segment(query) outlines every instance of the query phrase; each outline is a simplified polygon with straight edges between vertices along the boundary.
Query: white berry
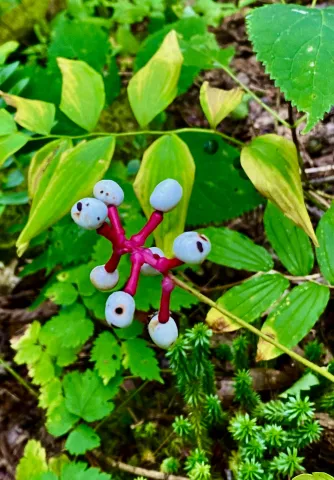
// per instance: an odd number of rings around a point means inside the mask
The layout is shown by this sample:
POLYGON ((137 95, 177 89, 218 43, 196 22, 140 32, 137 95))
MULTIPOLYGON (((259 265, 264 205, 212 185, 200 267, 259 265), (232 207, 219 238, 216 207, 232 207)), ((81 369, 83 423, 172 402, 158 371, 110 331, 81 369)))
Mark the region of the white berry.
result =
POLYGON ((156 210, 163 212, 167 212, 171 210, 178 204, 182 197, 183 191, 182 186, 176 180, 172 179, 166 179, 158 184, 155 188, 150 197, 150 203, 152 207, 156 210))
POLYGON ((107 205, 112 205, 119 206, 123 202, 124 198, 124 193, 122 189, 115 181, 111 180, 101 180, 94 186, 93 193, 95 197, 103 202, 107 205))
POLYGON ((106 291, 110 290, 115 287, 118 282, 119 278, 119 273, 117 269, 113 272, 107 272, 103 264, 102 266, 97 266, 91 271, 90 275, 90 279, 92 283, 97 289, 102 291, 106 291))
POLYGON ((105 312, 106 320, 108 324, 123 328, 128 326, 132 323, 135 310, 135 302, 132 296, 124 291, 118 291, 111 294, 107 299, 105 312))
POLYGON ((169 320, 165 323, 160 323, 158 318, 158 314, 153 317, 149 323, 148 328, 149 334, 153 342, 159 347, 164 349, 168 349, 176 340, 178 336, 178 329, 176 324, 173 318, 169 316, 169 320))
POLYGON ((196 232, 184 232, 175 239, 173 245, 173 251, 176 257, 182 261, 189 264, 201 264, 211 251, 211 244, 208 238, 204 235, 200 234, 196 232))
MULTIPOLYGON (((150 264, 144 263, 141 268, 141 272, 143 275, 150 276, 155 276, 160 274, 160 272, 149 265, 150 264)), ((162 250, 157 247, 152 247, 148 249, 153 253, 153 254, 155 258, 160 257, 164 257, 164 254, 162 250)))
POLYGON ((94 230, 99 228, 104 222, 107 216, 108 212, 107 206, 102 202, 94 198, 85 198, 80 200, 74 204, 71 210, 71 216, 75 223, 84 228, 90 230, 94 230))

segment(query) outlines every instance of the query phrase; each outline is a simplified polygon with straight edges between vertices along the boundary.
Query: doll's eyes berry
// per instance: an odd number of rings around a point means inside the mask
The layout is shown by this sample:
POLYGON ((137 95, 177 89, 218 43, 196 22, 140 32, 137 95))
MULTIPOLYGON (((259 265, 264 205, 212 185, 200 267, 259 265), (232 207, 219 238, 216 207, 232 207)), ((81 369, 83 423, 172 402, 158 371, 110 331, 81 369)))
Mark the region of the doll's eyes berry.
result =
POLYGON ((115 312, 119 315, 123 313, 123 308, 121 307, 117 307, 115 310, 115 312))

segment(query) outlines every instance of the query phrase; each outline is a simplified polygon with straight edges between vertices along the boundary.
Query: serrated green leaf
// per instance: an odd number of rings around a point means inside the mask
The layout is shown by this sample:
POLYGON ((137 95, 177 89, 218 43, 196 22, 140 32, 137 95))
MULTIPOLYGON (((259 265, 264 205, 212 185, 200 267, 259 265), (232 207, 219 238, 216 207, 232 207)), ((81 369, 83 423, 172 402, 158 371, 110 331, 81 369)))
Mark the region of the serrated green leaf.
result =
POLYGON ((122 348, 124 355, 123 362, 124 368, 129 368, 133 375, 138 376, 144 380, 154 380, 162 382, 160 375, 160 370, 156 359, 154 350, 150 348, 145 340, 136 338, 127 340, 122 343, 122 348))
POLYGON ((82 297, 82 300, 84 304, 87 309, 92 311, 95 317, 100 320, 105 320, 105 307, 107 299, 110 294, 111 293, 96 291, 93 295, 84 297, 82 297))
MULTIPOLYGON (((233 287, 217 300, 218 305, 227 310, 236 316, 250 323, 254 321, 266 312, 281 296, 289 286, 289 281, 279 274, 268 274, 252 278, 244 282, 240 285, 233 287)), ((224 332, 230 332, 242 328, 227 317, 226 317, 212 307, 207 314, 206 321, 210 327, 215 331, 224 332)))
POLYGON ((298 227, 289 219, 274 205, 268 201, 264 216, 264 223, 266 235, 277 255, 282 263, 291 274, 297 276, 304 276, 309 274, 313 268, 314 260, 314 256, 311 243, 305 232, 298 227))
MULTIPOLYGON (((80 265, 69 270, 64 271, 57 275, 57 279, 64 284, 66 282, 72 283, 77 285, 79 292, 81 296, 89 296, 95 293, 96 289, 92 284, 90 280, 90 273, 96 264, 89 263, 80 265)), ((109 245, 110 250, 110 244, 108 241, 109 245)))
POLYGON ((104 384, 107 384, 121 366, 121 349, 115 337, 109 332, 104 332, 99 335, 95 341, 91 354, 91 360, 95 362, 95 367, 102 379, 104 384))
POLYGON ((12 347, 17 353, 14 358, 17 364, 22 364, 26 363, 31 365, 37 361, 41 357, 42 351, 40 345, 35 344, 37 343, 41 327, 40 322, 35 321, 29 325, 25 333, 20 337, 16 339, 12 339, 11 344, 12 347))
POLYGON ((246 236, 236 231, 223 227, 218 228, 214 227, 209 227, 201 230, 210 240, 212 247, 211 252, 207 258, 217 264, 239 269, 250 271, 268 271, 273 268, 274 264, 270 254, 262 247, 255 244, 246 236))
POLYGON ((14 118, 17 123, 28 130, 43 135, 48 135, 50 132, 55 120, 55 106, 51 103, 23 98, 18 96, 0 92, 6 103, 17 110, 14 118))
POLYGON ((200 104, 212 129, 215 129, 220 122, 226 117, 241 103, 244 93, 239 87, 228 91, 218 88, 210 87, 209 82, 205 81, 202 85, 200 91, 200 104))
POLYGON ((19 150, 28 142, 29 138, 27 135, 18 132, 0 137, 0 168, 4 164, 7 159, 19 150))
POLYGON ((317 237, 319 241, 319 248, 316 249, 316 253, 321 272, 329 283, 334 284, 334 214, 334 202, 331 206, 327 211, 321 218, 317 228, 317 237))
POLYGON ((96 182, 100 180, 109 165, 114 151, 115 143, 115 138, 111 136, 102 138, 95 139, 88 142, 82 142, 72 149, 68 150, 62 154, 51 180, 48 184, 36 208, 32 211, 27 224, 18 239, 17 244, 17 248, 20 256, 28 246, 30 240, 53 224, 69 212, 75 201, 86 196, 91 194, 92 189, 96 182))
POLYGON ((45 290, 45 296, 52 300, 55 304, 60 305, 69 305, 73 304, 76 300, 78 296, 78 292, 74 286, 68 283, 55 282, 45 290))
POLYGON ((54 473, 59 476, 61 475, 61 472, 64 466, 70 462, 69 458, 64 454, 55 457, 51 457, 49 460, 49 469, 54 473))
POLYGON ((118 329, 114 331, 118 338, 125 340, 133 338, 135 338, 143 333, 144 328, 143 324, 136 320, 134 320, 131 324, 131 325, 125 328, 118 329))
POLYGON ((288 389, 282 393, 281 392, 280 397, 285 398, 287 398, 292 395, 299 395, 301 391, 302 392, 309 391, 312 387, 320 384, 318 377, 313 373, 309 372, 305 374, 299 379, 288 389))
POLYGON ((172 178, 178 181, 181 185, 183 189, 183 197, 176 207, 165 215, 164 220, 160 226, 155 230, 154 235, 157 246, 162 249, 166 256, 172 255, 172 244, 176 236, 183 233, 187 212, 188 205, 194 180, 195 166, 192 156, 186 144, 177 135, 164 135, 157 140, 145 151, 139 172, 136 177, 134 184, 134 190, 144 211, 148 218, 153 211, 149 201, 150 196, 157 184, 167 178, 172 178))
POLYGON ((61 436, 68 432, 75 424, 78 420, 78 416, 70 412, 67 408, 64 399, 48 413, 46 425, 48 432, 57 437, 61 436))
POLYGON ((41 474, 48 471, 46 460, 46 453, 40 442, 35 440, 29 440, 25 447, 23 457, 22 457, 16 470, 16 480, 31 480, 32 477, 37 474, 41 474))
POLYGON ((67 439, 65 444, 65 448, 69 451, 71 455, 81 455, 85 454, 87 450, 91 450, 100 446, 101 441, 98 435, 92 428, 85 424, 79 424, 70 434, 67 439))
POLYGON ((164 110, 174 99, 177 94, 177 86, 183 61, 183 57, 179 47, 176 32, 173 30, 168 33, 159 49, 144 67, 135 74, 131 79, 128 86, 128 95, 130 104, 136 118, 141 127, 147 126, 151 120, 164 110))
POLYGON ((50 411, 61 403, 62 399, 62 389, 60 380, 56 377, 54 377, 46 384, 41 386, 39 398, 39 406, 46 409, 50 411))
POLYGON ((309 8, 298 5, 281 5, 277 4, 262 7, 252 11, 247 18, 249 36, 259 59, 265 64, 266 70, 275 81, 285 95, 286 99, 291 101, 299 110, 307 113, 308 119, 303 133, 308 133, 330 108, 334 103, 334 65, 332 60, 331 49, 334 42, 334 8, 309 8))
POLYGON ((72 348, 81 347, 93 333, 94 325, 90 319, 86 317, 86 313, 84 307, 79 304, 74 304, 67 308, 62 310, 59 314, 47 322, 42 328, 40 335, 40 342, 44 345, 48 346, 55 343, 57 348, 72 348))
POLYGON ((54 474, 56 473, 50 472, 46 472, 41 474, 35 475, 30 479, 33 480, 58 480, 58 477, 54 474))
POLYGON ((55 373, 54 366, 49 355, 44 351, 40 356, 38 360, 32 364, 29 368, 29 373, 32 378, 32 383, 38 385, 43 385, 49 382, 54 377, 55 373))
POLYGON ((4 109, 0 109, 0 135, 9 135, 14 133, 17 131, 17 127, 13 118, 11 114, 4 109))
MULTIPOLYGON (((261 331, 290 349, 297 345, 299 341, 301 341, 314 325, 324 310, 329 300, 329 288, 315 283, 307 282, 294 288, 279 304, 271 313, 263 325, 261 331)), ((261 338, 258 343, 257 356, 257 361, 269 360, 284 353, 261 338)))
POLYGON ((241 164, 250 179, 254 185, 264 196, 270 200, 290 219, 307 233, 317 247, 318 242, 304 202, 302 186, 299 170, 298 156, 296 148, 293 142, 283 137, 273 134, 268 134, 256 138, 248 145, 243 148, 241 154, 241 164))
POLYGON ((70 463, 64 466, 62 472, 60 480, 111 480, 111 476, 105 473, 101 473, 97 468, 89 468, 87 464, 79 462, 81 463, 70 463))
POLYGON ((211 222, 220 222, 234 218, 254 208, 263 202, 263 198, 259 195, 249 180, 241 176, 240 153, 237 149, 227 144, 220 136, 213 134, 192 132, 179 135, 183 141, 187 144, 194 159, 196 167, 195 174, 195 180, 188 209, 187 224, 194 225, 202 225, 211 222))
POLYGON ((100 419, 109 414, 112 410, 114 405, 110 401, 113 395, 113 390, 108 386, 103 385, 102 380, 95 371, 87 370, 83 373, 76 371, 69 373, 64 377, 63 384, 65 395, 65 402, 66 406, 70 412, 82 418, 88 422, 92 422, 100 419))
POLYGON ((93 69, 86 63, 82 61, 68 59, 59 57, 57 60, 58 65, 62 73, 62 79, 63 77, 60 109, 75 123, 86 130, 91 131, 95 128, 105 103, 105 91, 102 76, 93 69))

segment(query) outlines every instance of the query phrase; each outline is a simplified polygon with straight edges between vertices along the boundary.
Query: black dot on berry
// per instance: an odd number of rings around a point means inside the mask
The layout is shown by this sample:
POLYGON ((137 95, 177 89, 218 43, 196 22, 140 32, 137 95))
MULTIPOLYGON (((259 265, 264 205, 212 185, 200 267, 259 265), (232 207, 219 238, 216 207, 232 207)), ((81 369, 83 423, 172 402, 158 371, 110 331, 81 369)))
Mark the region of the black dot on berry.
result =
POLYGON ((103 190, 102 191, 101 189, 100 194, 103 194, 103 190))
POLYGON ((196 242, 197 249, 198 249, 200 253, 203 253, 204 248, 203 247, 202 243, 199 241, 196 242))
POLYGON ((89 203, 87 203, 86 206, 89 206, 89 203))
POLYGON ((97 220, 100 221, 100 217, 97 217, 97 220))
POLYGON ((114 353, 111 358, 112 358, 112 360, 116 361, 117 359, 117 357, 114 353))
POLYGON ((118 307, 115 309, 115 313, 118 315, 124 314, 123 313, 123 309, 122 307, 118 307))
POLYGON ((82 209, 82 202, 78 202, 77 205, 77 210, 80 212, 82 209))
POLYGON ((106 193, 106 196, 109 196, 109 193, 106 193))

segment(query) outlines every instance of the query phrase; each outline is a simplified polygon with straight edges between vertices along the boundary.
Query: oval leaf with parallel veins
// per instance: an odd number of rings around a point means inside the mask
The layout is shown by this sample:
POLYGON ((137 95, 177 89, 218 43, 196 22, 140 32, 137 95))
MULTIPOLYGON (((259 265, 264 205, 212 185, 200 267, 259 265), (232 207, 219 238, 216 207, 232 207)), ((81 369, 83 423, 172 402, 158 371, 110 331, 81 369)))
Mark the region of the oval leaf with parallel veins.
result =
POLYGON ((8 158, 19 150, 28 142, 29 138, 27 135, 26 135, 19 132, 0 137, 0 168, 8 158))
POLYGON ((317 230, 317 236, 319 240, 320 247, 316 251, 317 258, 320 268, 321 272, 324 276, 328 282, 334 285, 334 202, 331 206, 327 211, 322 217, 318 225, 317 230))
MULTIPOLYGON (((238 317, 250 323, 254 321, 267 311, 281 296, 289 286, 289 281, 279 274, 264 274, 266 275, 256 276, 229 290, 216 301, 218 305, 238 317)), ((206 321, 211 329, 217 332, 231 332, 242 328, 228 317, 226 317, 214 308, 211 308, 207 314, 206 321)))
MULTIPOLYGON (((296 346, 308 333, 317 321, 327 305, 329 298, 329 288, 325 286, 310 282, 306 282, 293 288, 293 290, 285 297, 268 317, 260 331, 290 349, 296 346)), ((283 353, 273 345, 260 338, 257 351, 257 361, 268 360, 275 358, 283 353)))
POLYGON ((241 103, 244 93, 239 87, 228 91, 222 89, 211 87, 206 80, 202 85, 200 91, 200 103, 204 113, 212 129, 215 129, 220 122, 226 117, 241 103))
POLYGON ((181 185, 183 189, 183 195, 181 200, 175 208, 170 212, 166 213, 163 223, 155 230, 154 234, 157 246, 168 256, 172 254, 172 244, 176 236, 183 232, 186 218, 189 201, 194 181, 195 165, 193 158, 186 144, 177 135, 164 135, 157 140, 148 148, 144 154, 142 162, 134 184, 134 190, 144 211, 146 216, 149 217, 153 210, 150 204, 150 196, 157 184, 166 179, 171 178, 177 180, 181 185))
POLYGON ((178 43, 176 31, 172 30, 166 36, 162 44, 158 50, 143 68, 140 69, 132 78, 129 83, 128 90, 128 95, 131 107, 136 118, 141 127, 147 126, 151 120, 168 106, 173 101, 177 94, 177 86, 183 61, 183 57, 178 43))
POLYGON ((311 272, 314 262, 314 256, 311 243, 305 232, 298 227, 289 219, 273 204, 269 201, 265 210, 264 221, 266 235, 282 263, 291 274, 297 276, 303 276, 307 275, 311 272))
POLYGON ((57 62, 62 74, 62 88, 60 109, 75 123, 87 131, 92 131, 96 126, 105 103, 105 91, 102 76, 98 73, 84 61, 72 60, 59 57, 57 62))
POLYGON ((0 111, 0 136, 5 135, 9 135, 14 133, 17 132, 17 127, 15 122, 11 114, 4 109, 2 108, 0 111))
POLYGON ((82 142, 75 147, 62 153, 54 171, 50 181, 45 185, 45 189, 35 208, 31 212, 27 223, 20 235, 17 242, 18 255, 22 255, 28 246, 30 240, 49 227, 69 212, 76 200, 92 194, 94 184, 103 177, 103 175, 109 166, 115 147, 115 141, 114 137, 110 136, 92 140, 88 142, 82 142))
POLYGON ((201 230, 211 241, 212 248, 210 253, 208 259, 215 263, 237 269, 257 272, 260 271, 268 271, 273 268, 274 264, 270 254, 262 247, 257 245, 246 236, 236 231, 223 227, 209 227, 201 230))
POLYGON ((54 123, 55 115, 55 107, 52 103, 36 100, 32 100, 1 92, 1 94, 7 104, 17 109, 14 119, 17 123, 28 130, 43 135, 47 135, 49 134, 54 123))
POLYGON ((254 185, 260 192, 263 195, 270 200, 289 218, 309 235, 315 245, 318 246, 318 242, 305 206, 299 168, 297 152, 295 145, 289 140, 274 134, 268 134, 256 138, 248 145, 243 148, 241 154, 241 164, 246 173, 254 185))

